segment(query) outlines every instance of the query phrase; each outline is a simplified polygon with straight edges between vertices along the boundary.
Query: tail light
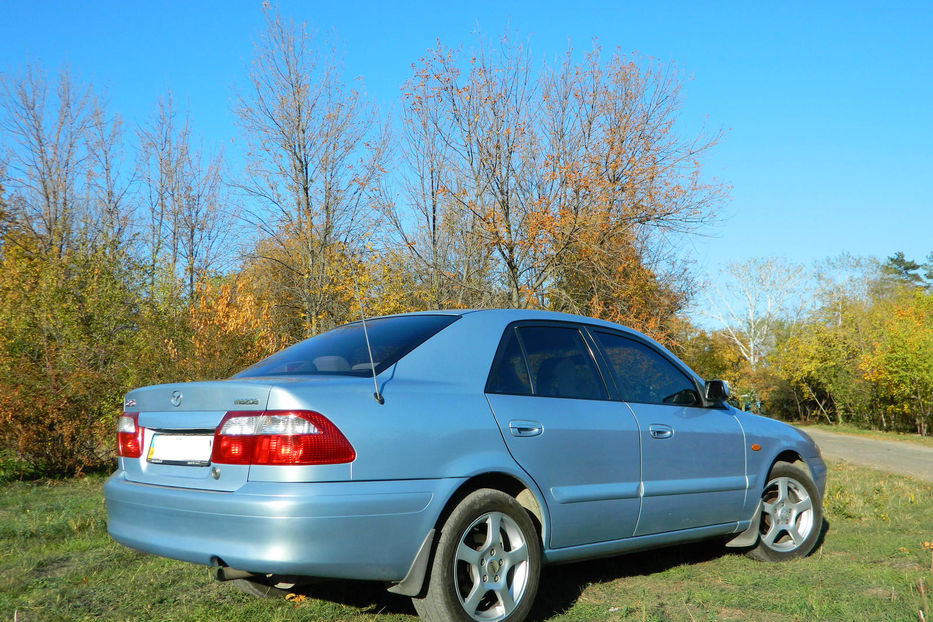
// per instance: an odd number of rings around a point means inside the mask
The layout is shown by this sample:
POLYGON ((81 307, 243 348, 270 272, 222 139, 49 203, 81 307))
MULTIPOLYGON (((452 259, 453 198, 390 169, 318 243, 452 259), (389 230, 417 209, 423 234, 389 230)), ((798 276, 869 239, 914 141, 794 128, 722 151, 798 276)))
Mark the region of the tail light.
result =
POLYGON ((142 452, 144 428, 140 427, 138 423, 138 413, 134 412, 124 412, 119 418, 117 424, 117 452, 119 456, 127 458, 139 458, 142 452))
POLYGON ((239 412, 228 412, 215 431, 211 461, 215 463, 265 465, 309 465, 334 464, 352 462, 356 456, 355 450, 346 438, 334 424, 321 414, 311 411, 243 411, 239 412))

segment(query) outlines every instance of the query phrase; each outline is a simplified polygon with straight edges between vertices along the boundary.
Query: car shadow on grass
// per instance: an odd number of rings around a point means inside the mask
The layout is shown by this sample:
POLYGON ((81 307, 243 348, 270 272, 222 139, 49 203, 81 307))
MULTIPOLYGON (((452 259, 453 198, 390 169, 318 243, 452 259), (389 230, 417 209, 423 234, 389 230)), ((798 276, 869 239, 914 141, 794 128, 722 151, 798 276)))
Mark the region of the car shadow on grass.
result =
MULTIPOLYGON (((543 570, 535 604, 528 618, 528 622, 541 622, 566 612, 574 606, 586 588, 595 584, 607 583, 620 579, 656 574, 683 565, 694 565, 734 555, 744 556, 749 548, 729 548, 724 545, 729 538, 707 540, 583 562, 547 567, 543 570)), ((830 522, 824 519, 813 551, 818 550, 830 528, 830 522)))
MULTIPOLYGON (((733 554, 742 554, 740 550, 725 548, 721 539, 669 547, 608 558, 544 567, 536 600, 528 621, 533 622, 547 620, 572 608, 588 586, 631 577, 655 574, 681 565, 701 563, 733 554)), ((372 614, 416 614, 409 598, 387 592, 383 583, 355 581, 327 581, 303 587, 300 592, 306 596, 350 606, 372 614)))
MULTIPOLYGON (((698 564, 734 555, 744 555, 746 549, 726 548, 724 539, 714 539, 606 558, 544 567, 535 603, 527 622, 543 622, 572 609, 586 588, 595 584, 609 583, 620 579, 657 574, 682 565, 698 564)), ((314 583, 296 591, 310 597, 350 606, 372 614, 416 614, 409 598, 386 592, 384 583, 343 580, 314 583)), ((829 522, 824 520, 814 551, 819 548, 829 528, 829 522)))
POLYGON ((736 554, 743 554, 742 550, 726 548, 720 539, 679 545, 636 553, 576 563, 546 567, 542 574, 536 602, 527 621, 532 622, 547 620, 572 608, 580 597, 585 589, 592 585, 610 582, 630 577, 645 576, 662 572, 678 566, 697 564, 736 554))
POLYGON ((293 592, 307 597, 339 604, 359 609, 364 613, 375 614, 401 614, 416 615, 410 598, 388 592, 384 583, 371 581, 339 580, 322 580, 322 581, 296 587, 293 592))

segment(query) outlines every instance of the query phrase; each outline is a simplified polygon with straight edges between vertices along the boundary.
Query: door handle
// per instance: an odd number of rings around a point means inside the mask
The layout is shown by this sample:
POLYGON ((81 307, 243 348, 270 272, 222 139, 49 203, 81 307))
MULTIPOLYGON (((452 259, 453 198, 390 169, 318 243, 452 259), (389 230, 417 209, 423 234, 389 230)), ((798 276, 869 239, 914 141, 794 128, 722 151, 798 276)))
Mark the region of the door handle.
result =
POLYGON ((539 422, 524 420, 513 420, 509 422, 509 429, 511 434, 516 437, 528 437, 540 435, 543 431, 543 427, 539 422))
POLYGON ((651 424, 648 428, 651 438, 658 439, 665 439, 673 436, 673 430, 670 426, 659 424, 651 424))

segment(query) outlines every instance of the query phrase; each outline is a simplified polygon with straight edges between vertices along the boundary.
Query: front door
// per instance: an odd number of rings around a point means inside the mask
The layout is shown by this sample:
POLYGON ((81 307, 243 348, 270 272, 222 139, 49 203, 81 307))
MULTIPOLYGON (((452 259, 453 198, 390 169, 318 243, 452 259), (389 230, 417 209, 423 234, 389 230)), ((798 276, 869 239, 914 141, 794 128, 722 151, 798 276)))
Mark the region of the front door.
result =
POLYGON ((729 410, 703 406, 696 382, 678 365, 659 350, 640 340, 611 331, 594 330, 593 334, 610 364, 621 396, 633 411, 640 430, 642 457, 642 508, 635 535, 644 535, 733 522, 742 519, 746 488, 744 436, 741 426, 729 410))

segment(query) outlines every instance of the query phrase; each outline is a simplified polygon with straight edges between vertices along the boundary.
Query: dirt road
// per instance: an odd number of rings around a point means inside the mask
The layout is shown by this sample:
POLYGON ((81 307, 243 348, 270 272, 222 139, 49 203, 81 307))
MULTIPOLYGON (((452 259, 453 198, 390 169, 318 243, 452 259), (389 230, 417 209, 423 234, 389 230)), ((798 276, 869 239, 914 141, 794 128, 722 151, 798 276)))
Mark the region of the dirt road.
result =
POLYGON ((933 449, 900 441, 889 441, 803 428, 818 444, 824 457, 841 460, 889 472, 910 476, 927 481, 933 481, 933 449))

